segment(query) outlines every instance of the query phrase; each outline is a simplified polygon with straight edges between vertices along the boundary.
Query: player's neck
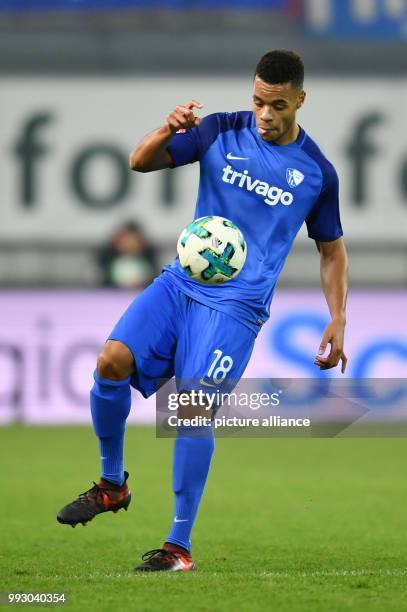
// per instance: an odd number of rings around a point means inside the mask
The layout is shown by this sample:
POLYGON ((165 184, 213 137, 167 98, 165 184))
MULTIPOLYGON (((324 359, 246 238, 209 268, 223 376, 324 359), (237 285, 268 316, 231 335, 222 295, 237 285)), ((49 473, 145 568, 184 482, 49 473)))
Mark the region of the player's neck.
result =
POLYGON ((299 135, 300 129, 299 125, 296 123, 294 123, 290 130, 285 133, 279 140, 275 141, 276 144, 281 145, 286 145, 294 143, 297 139, 299 135))

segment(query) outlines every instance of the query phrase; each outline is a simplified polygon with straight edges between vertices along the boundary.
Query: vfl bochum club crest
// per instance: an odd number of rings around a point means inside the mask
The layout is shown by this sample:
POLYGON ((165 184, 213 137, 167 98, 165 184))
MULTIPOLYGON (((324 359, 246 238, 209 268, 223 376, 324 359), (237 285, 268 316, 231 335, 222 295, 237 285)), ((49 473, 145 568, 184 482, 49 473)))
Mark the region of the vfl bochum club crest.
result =
POLYGON ((287 168, 286 175, 287 181, 289 186, 293 188, 297 187, 300 183, 301 184, 305 177, 304 176, 299 170, 291 168, 287 168))

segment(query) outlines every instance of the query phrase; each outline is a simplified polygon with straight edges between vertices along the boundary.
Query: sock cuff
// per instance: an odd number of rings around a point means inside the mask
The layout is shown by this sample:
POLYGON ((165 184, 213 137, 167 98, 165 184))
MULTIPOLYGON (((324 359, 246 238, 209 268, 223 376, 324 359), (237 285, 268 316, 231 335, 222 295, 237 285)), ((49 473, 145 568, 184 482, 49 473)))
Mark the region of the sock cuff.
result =
POLYGON ((105 378, 101 377, 98 373, 96 368, 93 375, 93 377, 96 383, 106 386, 113 387, 117 387, 126 386, 130 383, 131 377, 132 376, 128 376, 127 378, 119 380, 112 380, 105 378))
POLYGON ((207 426, 192 426, 180 425, 176 427, 177 433, 177 438, 187 438, 210 439, 214 437, 214 433, 213 429, 211 425, 207 426))

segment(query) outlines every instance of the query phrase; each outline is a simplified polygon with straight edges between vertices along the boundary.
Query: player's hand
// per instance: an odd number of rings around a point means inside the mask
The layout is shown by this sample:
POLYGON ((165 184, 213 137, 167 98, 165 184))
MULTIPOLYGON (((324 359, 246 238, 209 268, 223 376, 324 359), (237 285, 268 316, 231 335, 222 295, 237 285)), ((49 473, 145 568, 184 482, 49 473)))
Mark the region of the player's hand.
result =
POLYGON ((166 118, 167 125, 174 135, 179 129, 187 129, 195 127, 201 123, 201 119, 195 116, 193 111, 194 107, 200 109, 204 107, 198 100, 192 100, 184 104, 178 106, 170 112, 166 118))
POLYGON ((320 370, 326 370, 337 366, 340 360, 341 362, 341 372, 344 373, 346 368, 347 358, 343 350, 344 342, 344 331, 345 325, 340 321, 335 321, 335 320, 328 324, 324 331, 321 343, 314 364, 319 366, 320 370), (324 357, 328 344, 330 345, 330 351, 328 355, 324 357))

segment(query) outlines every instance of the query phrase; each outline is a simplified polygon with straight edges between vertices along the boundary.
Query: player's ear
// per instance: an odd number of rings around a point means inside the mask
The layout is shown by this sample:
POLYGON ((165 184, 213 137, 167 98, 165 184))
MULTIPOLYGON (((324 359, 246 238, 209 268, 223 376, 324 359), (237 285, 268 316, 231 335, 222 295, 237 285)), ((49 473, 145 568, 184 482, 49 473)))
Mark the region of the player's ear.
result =
POLYGON ((305 101, 306 95, 306 93, 303 89, 299 94, 297 101, 297 109, 301 108, 305 101))

